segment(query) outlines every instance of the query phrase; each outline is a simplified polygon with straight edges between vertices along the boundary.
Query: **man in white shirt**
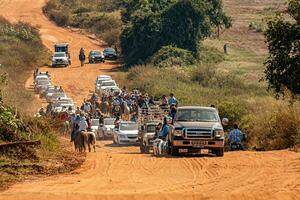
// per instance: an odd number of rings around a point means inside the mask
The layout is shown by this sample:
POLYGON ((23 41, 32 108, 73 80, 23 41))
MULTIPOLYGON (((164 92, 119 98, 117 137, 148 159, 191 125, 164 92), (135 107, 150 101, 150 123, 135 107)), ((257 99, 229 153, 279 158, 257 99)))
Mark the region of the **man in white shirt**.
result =
POLYGON ((79 123, 79 127, 78 131, 81 132, 82 131, 86 131, 88 127, 88 125, 85 117, 82 117, 82 118, 79 123))

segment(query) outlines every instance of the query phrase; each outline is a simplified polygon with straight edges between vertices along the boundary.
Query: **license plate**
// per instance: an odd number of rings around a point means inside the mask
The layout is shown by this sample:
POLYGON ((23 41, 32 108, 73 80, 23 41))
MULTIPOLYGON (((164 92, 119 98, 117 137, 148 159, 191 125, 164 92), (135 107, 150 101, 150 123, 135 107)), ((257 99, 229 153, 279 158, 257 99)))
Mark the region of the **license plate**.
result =
POLYGON ((206 145, 206 141, 192 141, 192 143, 193 147, 198 148, 202 148, 206 145))
POLYGON ((179 149, 179 153, 188 153, 188 149, 179 149))

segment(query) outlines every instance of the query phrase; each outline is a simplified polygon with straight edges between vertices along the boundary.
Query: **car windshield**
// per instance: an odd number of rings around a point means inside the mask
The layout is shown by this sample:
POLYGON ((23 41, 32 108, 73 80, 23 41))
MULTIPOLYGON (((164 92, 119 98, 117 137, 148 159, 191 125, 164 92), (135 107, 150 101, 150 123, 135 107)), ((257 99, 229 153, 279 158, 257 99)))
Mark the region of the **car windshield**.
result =
POLYGON ((104 52, 109 53, 115 53, 115 49, 111 48, 108 48, 104 50, 104 52))
POLYGON ((100 124, 99 119, 92 119, 91 122, 92 122, 92 126, 99 126, 100 124))
POLYGON ((115 119, 104 119, 104 125, 114 125, 115 119))
POLYGON ((146 132, 149 133, 154 133, 156 128, 156 125, 154 124, 150 124, 152 125, 147 125, 147 127, 146 132))
POLYGON ((134 123, 121 123, 119 127, 120 130, 138 130, 138 125, 134 123))
POLYGON ((54 57, 62 58, 60 57, 65 57, 65 53, 56 53, 55 52, 54 57))
POLYGON ((100 51, 93 51, 92 50, 91 55, 101 55, 100 51))
POLYGON ((49 81, 47 80, 40 80, 39 82, 38 80, 38 85, 45 85, 49 84, 49 81))
POLYGON ((205 122, 218 122, 219 120, 219 118, 217 113, 215 110, 205 109, 201 109, 197 108, 199 109, 179 109, 176 114, 176 121, 187 121, 192 122, 190 121, 205 122))
POLYGON ((115 86, 116 85, 115 82, 102 82, 101 86, 115 86))

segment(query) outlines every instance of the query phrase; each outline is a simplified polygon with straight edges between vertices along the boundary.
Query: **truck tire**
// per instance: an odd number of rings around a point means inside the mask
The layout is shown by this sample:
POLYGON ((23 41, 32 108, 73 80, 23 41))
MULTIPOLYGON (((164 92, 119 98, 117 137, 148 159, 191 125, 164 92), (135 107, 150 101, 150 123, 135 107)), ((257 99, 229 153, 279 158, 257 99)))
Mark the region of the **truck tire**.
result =
POLYGON ((216 148, 218 149, 213 149, 212 153, 216 155, 218 157, 223 157, 224 155, 224 148, 216 148))
POLYGON ((170 149, 172 157, 173 156, 178 156, 179 154, 179 149, 176 147, 171 146, 170 149))

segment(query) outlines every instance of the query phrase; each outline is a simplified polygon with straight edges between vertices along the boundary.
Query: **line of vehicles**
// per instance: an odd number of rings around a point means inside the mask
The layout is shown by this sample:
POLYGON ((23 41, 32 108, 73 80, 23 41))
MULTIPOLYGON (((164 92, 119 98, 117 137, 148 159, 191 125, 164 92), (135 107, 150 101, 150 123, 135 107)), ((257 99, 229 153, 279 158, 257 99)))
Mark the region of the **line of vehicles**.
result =
POLYGON ((62 110, 67 110, 71 112, 75 112, 76 107, 72 99, 68 97, 67 96, 61 86, 56 86, 52 85, 51 80, 51 78, 48 72, 40 72, 34 76, 34 88, 36 93, 40 95, 41 98, 45 98, 48 103, 51 103, 51 111, 57 113, 64 111, 62 110))
MULTIPOLYGON (((52 57, 52 62, 51 66, 54 67, 62 66, 65 67, 71 65, 71 59, 69 49, 69 44, 67 43, 58 43, 54 45, 54 53, 52 57)), ((103 52, 102 52, 99 50, 91 50, 89 53, 88 57, 88 61, 90 64, 94 63, 98 63, 105 62, 105 60, 116 60, 118 56, 116 50, 113 48, 105 48, 103 52)))

